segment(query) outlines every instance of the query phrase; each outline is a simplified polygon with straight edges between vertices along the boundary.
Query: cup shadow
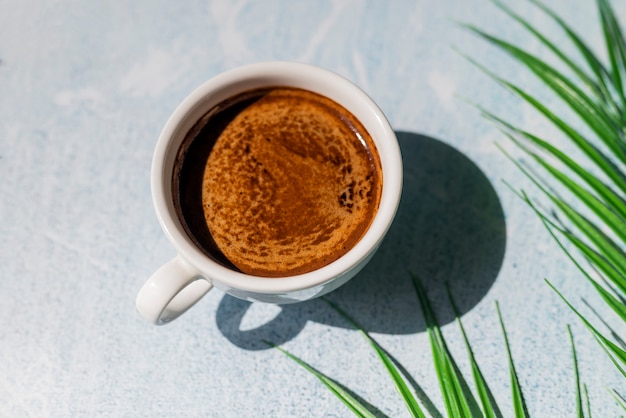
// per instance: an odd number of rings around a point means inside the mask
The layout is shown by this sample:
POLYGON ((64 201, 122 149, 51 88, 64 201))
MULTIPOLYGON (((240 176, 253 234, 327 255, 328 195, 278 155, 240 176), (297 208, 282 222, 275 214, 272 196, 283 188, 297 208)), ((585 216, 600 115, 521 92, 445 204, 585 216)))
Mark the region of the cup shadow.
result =
MULTIPOLYGON (((326 297, 340 306, 370 333, 403 334, 424 332, 425 325, 411 279, 410 274, 417 275, 427 292, 440 325, 444 325, 455 319, 446 288, 450 291, 460 315, 469 311, 482 299, 492 286, 502 265, 506 244, 506 226, 503 210, 495 190, 483 172, 468 158, 452 147, 434 138, 410 132, 396 132, 403 156, 404 172, 403 193, 395 220, 378 251, 367 266, 348 283, 326 297)), ((225 294, 218 307, 216 320, 219 330, 231 343, 248 350, 268 349, 263 339, 279 345, 296 337, 309 321, 345 328, 352 327, 324 301, 316 300, 281 306, 281 311, 275 318, 258 328, 242 331, 240 325, 251 303, 225 294)))

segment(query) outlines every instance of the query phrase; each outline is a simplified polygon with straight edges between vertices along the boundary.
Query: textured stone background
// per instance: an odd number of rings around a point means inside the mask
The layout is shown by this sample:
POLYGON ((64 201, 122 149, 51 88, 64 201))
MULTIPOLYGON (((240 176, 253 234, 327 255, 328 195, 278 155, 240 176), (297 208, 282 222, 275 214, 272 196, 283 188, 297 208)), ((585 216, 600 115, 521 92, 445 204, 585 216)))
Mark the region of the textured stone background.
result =
MULTIPOLYGON (((494 144, 507 142, 466 100, 477 102, 528 129, 559 139, 558 133, 541 118, 471 65, 458 51, 468 54, 503 76, 512 78, 567 115, 563 107, 524 70, 493 48, 459 28, 455 21, 474 23, 550 60, 548 53, 487 0, 405 1, 154 1, 0 0, 0 328, 0 416, 159 416, 272 417, 295 416, 348 416, 350 411, 313 377, 278 352, 259 343, 262 338, 279 343, 348 387, 390 416, 408 416, 401 400, 368 344, 321 300, 281 307, 243 302, 214 290, 181 319, 163 328, 150 325, 134 310, 135 295, 150 274, 175 254, 154 217, 149 188, 151 153, 160 130, 173 109, 194 87, 215 74, 241 64, 267 60, 294 60, 316 64, 343 74, 366 90, 381 106, 398 134, 405 160, 405 190, 398 217, 379 253, 361 274, 329 297, 372 331, 372 335, 409 370, 439 410, 443 410, 421 314, 409 281, 409 270, 423 276, 461 370, 469 372, 462 341, 448 309, 442 283, 449 281, 480 364, 506 417, 511 415, 509 380, 502 336, 496 317, 495 300, 500 303, 530 411, 534 417, 572 416, 575 410, 573 372, 565 324, 571 324, 577 343, 582 379, 588 386, 594 416, 616 416, 620 410, 606 388, 624 389, 624 382, 581 324, 543 281, 548 278, 582 308, 581 295, 612 321, 596 295, 553 242, 534 215, 501 181, 534 190, 494 144)), ((549 3, 597 49, 603 44, 593 1, 560 0, 549 3)), ((570 50, 562 33, 529 2, 507 2, 570 50)), ((619 16, 626 16, 626 2, 614 1, 619 16)))

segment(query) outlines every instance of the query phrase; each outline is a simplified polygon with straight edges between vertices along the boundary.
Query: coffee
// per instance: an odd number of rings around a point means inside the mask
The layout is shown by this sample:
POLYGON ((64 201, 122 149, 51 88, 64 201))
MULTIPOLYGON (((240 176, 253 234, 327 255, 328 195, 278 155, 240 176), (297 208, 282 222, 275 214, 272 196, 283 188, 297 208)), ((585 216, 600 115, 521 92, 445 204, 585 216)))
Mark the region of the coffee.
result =
POLYGON ((270 277, 283 277, 309 272, 328 264, 342 256, 358 242, 367 230, 378 209, 383 181, 380 162, 374 142, 362 124, 346 109, 326 97, 301 89, 277 87, 250 91, 238 95, 211 109, 188 133, 179 151, 172 181, 174 201, 178 216, 188 234, 204 253, 225 265, 248 274, 270 277))

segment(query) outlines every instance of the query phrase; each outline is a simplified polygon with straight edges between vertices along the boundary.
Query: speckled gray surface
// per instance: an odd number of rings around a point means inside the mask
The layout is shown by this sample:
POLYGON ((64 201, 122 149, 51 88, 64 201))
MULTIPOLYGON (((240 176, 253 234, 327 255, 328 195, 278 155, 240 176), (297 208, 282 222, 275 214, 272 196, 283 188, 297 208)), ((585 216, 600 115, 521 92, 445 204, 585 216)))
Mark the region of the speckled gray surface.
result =
MULTIPOLYGON (((535 89, 545 101, 560 106, 531 76, 489 46, 456 27, 455 20, 474 23, 543 56, 548 56, 522 29, 509 21, 487 0, 405 1, 188 1, 91 2, 87 1, 0 0, 0 343, 0 416, 228 417, 345 416, 351 414, 324 386, 281 354, 261 344, 263 338, 279 343, 348 387, 389 416, 407 416, 403 404, 367 343, 321 300, 281 307, 243 302, 214 290, 181 319, 161 328, 150 325, 135 311, 134 297, 146 278, 174 254, 154 217, 149 188, 151 154, 160 129, 173 109, 196 85, 223 70, 251 62, 280 59, 308 62, 334 70, 356 82, 380 104, 398 134, 405 161, 405 192, 396 221, 381 249, 361 275, 329 296, 370 330, 373 336, 408 369, 439 410, 443 410, 423 322, 409 281, 408 270, 423 276, 461 370, 469 371, 458 329, 452 322, 441 283, 447 280, 459 302, 470 341, 506 417, 512 414, 505 352, 494 303, 500 303, 531 414, 535 417, 571 417, 575 411, 573 377, 565 324, 571 324, 576 339, 583 382, 587 383, 594 417, 616 416, 620 410, 606 388, 624 389, 624 382, 581 324, 543 281, 549 277, 567 296, 577 301, 583 296, 611 321, 601 302, 558 249, 533 214, 500 180, 526 188, 530 185, 494 145, 503 137, 459 97, 469 98, 532 130, 554 135, 554 129, 461 57, 453 48, 464 51, 499 73, 535 89)), ((558 0, 550 3, 599 50, 602 41, 592 0, 558 0)), ((507 2, 561 42, 566 39, 530 2, 507 2)), ((626 16, 626 2, 614 1, 619 16, 626 16)))

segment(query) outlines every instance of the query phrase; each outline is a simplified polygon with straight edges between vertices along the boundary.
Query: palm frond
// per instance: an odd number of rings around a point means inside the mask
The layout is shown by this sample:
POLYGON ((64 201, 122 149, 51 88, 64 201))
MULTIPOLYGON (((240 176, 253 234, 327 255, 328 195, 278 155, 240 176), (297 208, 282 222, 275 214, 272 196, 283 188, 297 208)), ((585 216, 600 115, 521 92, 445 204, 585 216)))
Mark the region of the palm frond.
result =
MULTIPOLYGON (((574 122, 566 120, 522 87, 500 77, 471 60, 488 75, 542 115, 582 152, 583 159, 575 159, 562 150, 555 142, 519 128, 480 106, 481 114, 495 124, 511 141, 522 154, 530 158, 531 165, 521 163, 504 152, 540 190, 546 202, 553 208, 549 214, 543 211, 523 192, 518 194, 535 212, 559 245, 596 290, 602 299, 622 321, 626 322, 626 176, 626 41, 616 16, 607 0, 596 0, 608 59, 606 65, 576 32, 560 17, 547 6, 538 0, 531 0, 538 7, 563 30, 583 60, 568 55, 535 26, 500 2, 495 0, 495 4, 508 16, 523 27, 562 63, 571 75, 559 71, 538 56, 471 25, 464 26, 475 34, 514 59, 533 74, 568 107, 578 119, 574 122), (568 248, 573 248, 590 266, 584 267, 568 248), (580 121, 589 128, 590 134, 583 134, 576 127, 580 121), (568 191, 567 198, 555 190, 568 191)), ((621 372, 626 366, 626 352, 602 333, 554 288, 558 294, 586 325, 621 372)), ((579 395, 578 409, 583 410, 579 395)))
MULTIPOLYGON (((433 357, 433 363, 438 379, 442 398, 449 417, 471 417, 502 418, 503 415, 478 365, 455 303, 448 290, 448 297, 455 314, 456 320, 464 342, 472 370, 472 375, 480 404, 467 384, 450 351, 436 319, 431 303, 418 277, 412 274, 411 279, 425 320, 433 357)), ((411 416, 440 418, 442 414, 436 409, 430 400, 416 397, 406 381, 412 380, 405 368, 374 340, 361 325, 336 303, 324 298, 328 305, 356 329, 370 345, 387 371, 404 401, 411 416)), ((277 349, 317 378, 358 417, 371 417, 384 415, 377 408, 362 399, 351 390, 328 376, 285 349, 265 340, 268 345, 277 349)), ((528 418, 529 414, 512 354, 500 307, 496 301, 496 309, 506 349, 510 378, 513 416, 517 418, 528 418)), ((574 369, 577 417, 584 418, 583 393, 587 410, 587 417, 591 417, 588 397, 586 387, 581 384, 578 369, 578 361, 571 331, 568 326, 574 369)))

